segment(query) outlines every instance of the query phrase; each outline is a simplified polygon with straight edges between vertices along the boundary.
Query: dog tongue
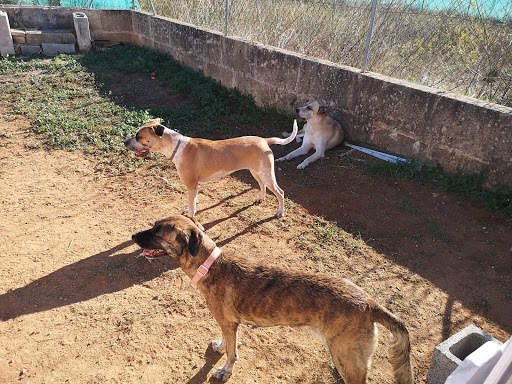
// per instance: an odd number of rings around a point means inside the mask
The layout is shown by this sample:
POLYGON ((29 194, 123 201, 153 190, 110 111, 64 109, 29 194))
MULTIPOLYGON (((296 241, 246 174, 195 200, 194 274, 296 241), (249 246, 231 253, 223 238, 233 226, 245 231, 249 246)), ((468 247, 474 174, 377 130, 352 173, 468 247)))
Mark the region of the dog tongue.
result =
POLYGON ((141 255, 147 258, 155 258, 163 255, 164 253, 165 252, 161 249, 155 249, 151 250, 147 249, 144 249, 141 255))
POLYGON ((138 151, 133 154, 137 157, 146 157, 149 153, 150 152, 146 149, 143 150, 139 151, 138 151))

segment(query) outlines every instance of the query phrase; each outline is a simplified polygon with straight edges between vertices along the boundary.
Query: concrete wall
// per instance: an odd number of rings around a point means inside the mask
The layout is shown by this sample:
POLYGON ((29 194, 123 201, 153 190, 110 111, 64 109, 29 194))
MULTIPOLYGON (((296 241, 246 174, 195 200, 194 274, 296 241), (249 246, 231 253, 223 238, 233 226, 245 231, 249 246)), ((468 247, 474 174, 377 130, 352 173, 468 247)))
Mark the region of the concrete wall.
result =
MULTIPOLYGON (((202 71, 228 87, 235 87, 253 95, 258 104, 275 105, 290 112, 290 104, 295 98, 298 106, 311 99, 321 99, 329 105, 332 113, 344 126, 348 140, 368 143, 383 151, 433 163, 438 162, 448 171, 462 170, 472 172, 488 169, 488 182, 489 186, 506 185, 512 188, 512 109, 391 78, 370 72, 362 73, 358 70, 232 37, 137 11, 83 10, 88 16, 93 40, 124 41, 165 52, 189 67, 202 71)), ((44 19, 55 22, 71 20, 71 8, 44 8, 44 19)), ((1 7, 19 24, 26 16, 39 12, 43 8, 1 7)))

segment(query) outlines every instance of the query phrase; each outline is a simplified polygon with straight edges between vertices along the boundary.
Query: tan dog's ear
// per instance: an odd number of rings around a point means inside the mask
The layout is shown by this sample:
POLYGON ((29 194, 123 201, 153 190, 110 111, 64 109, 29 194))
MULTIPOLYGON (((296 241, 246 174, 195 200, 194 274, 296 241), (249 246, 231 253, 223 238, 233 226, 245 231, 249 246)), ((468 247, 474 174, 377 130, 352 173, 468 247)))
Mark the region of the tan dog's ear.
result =
POLYGON ((161 136, 159 137, 163 136, 163 135, 165 128, 164 126, 159 124, 159 125, 153 127, 153 129, 156 135, 161 136))
POLYGON ((146 122, 143 126, 144 127, 153 127, 159 125, 161 120, 160 118, 155 118, 157 119, 151 119, 146 122))
POLYGON ((197 256, 202 242, 203 233, 198 229, 193 227, 192 228, 183 230, 180 234, 180 236, 187 245, 187 248, 191 256, 197 256))
POLYGON ((329 109, 325 106, 319 106, 318 113, 319 114, 326 114, 328 110, 329 109))

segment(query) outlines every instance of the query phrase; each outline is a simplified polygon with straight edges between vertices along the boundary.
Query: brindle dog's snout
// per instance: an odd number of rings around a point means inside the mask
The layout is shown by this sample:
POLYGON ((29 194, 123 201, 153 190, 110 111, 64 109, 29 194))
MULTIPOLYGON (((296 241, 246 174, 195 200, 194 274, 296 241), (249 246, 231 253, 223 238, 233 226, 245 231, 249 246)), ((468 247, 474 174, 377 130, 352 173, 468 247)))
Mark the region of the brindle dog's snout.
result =
POLYGON ((150 234, 150 230, 148 230, 144 231, 138 232, 132 235, 132 239, 135 243, 143 248, 151 248, 152 245, 154 245, 152 239, 153 237, 151 232, 150 234))

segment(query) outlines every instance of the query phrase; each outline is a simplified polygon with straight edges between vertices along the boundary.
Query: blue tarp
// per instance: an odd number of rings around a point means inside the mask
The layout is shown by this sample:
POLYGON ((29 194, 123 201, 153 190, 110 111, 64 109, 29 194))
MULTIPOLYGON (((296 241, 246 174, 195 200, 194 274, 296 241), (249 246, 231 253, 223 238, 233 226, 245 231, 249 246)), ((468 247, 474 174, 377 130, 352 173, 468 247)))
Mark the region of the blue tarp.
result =
POLYGON ((132 9, 135 1, 135 9, 140 9, 140 3, 136 0, 20 0, 16 2, 21 5, 50 6, 75 7, 85 8, 102 9, 132 9))

